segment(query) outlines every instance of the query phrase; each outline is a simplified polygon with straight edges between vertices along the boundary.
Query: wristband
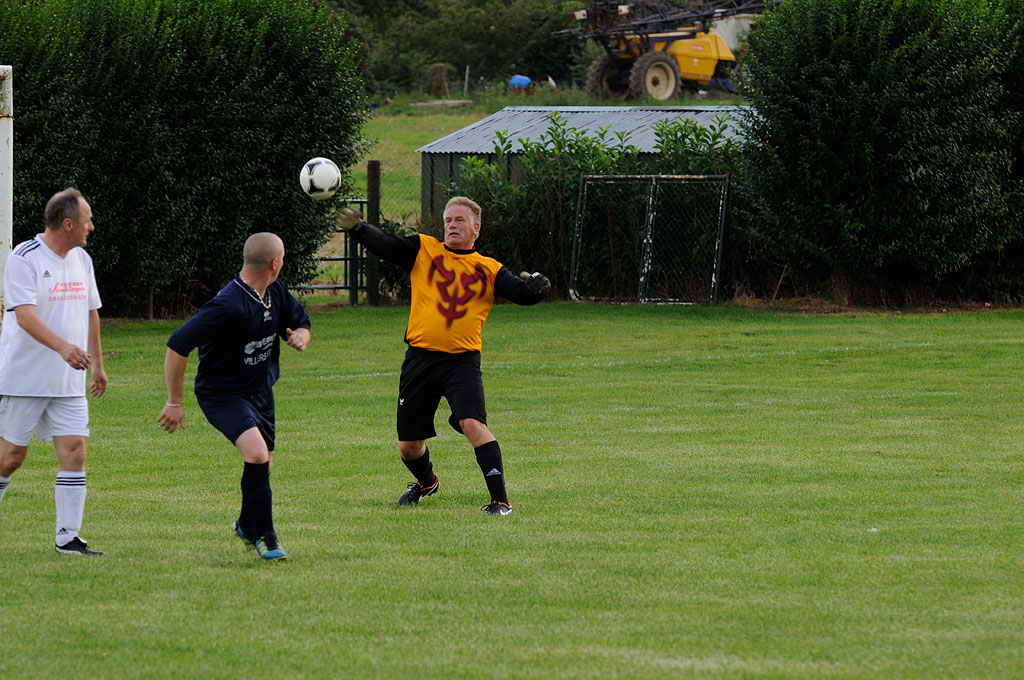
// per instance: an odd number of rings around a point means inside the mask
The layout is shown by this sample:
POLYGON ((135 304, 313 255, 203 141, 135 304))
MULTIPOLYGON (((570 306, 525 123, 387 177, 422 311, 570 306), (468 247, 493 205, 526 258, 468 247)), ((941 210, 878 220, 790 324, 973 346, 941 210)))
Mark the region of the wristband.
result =
POLYGON ((183 406, 183 404, 173 404, 169 402, 165 402, 165 407, 177 408, 183 406))

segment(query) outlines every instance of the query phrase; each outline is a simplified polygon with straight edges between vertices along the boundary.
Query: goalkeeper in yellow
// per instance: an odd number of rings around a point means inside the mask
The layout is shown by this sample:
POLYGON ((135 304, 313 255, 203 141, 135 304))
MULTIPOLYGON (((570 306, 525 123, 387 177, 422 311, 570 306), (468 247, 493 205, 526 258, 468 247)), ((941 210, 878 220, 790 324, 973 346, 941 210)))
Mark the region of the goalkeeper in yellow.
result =
POLYGON ((496 260, 479 254, 474 248, 481 226, 481 208, 467 197, 453 197, 446 206, 444 213, 444 242, 425 234, 402 236, 389 234, 361 220, 359 213, 342 207, 336 223, 374 254, 409 271, 411 284, 411 307, 405 338, 408 345, 400 376, 397 415, 397 427, 401 460, 416 479, 397 501, 397 505, 411 505, 437 492, 439 480, 433 469, 426 440, 436 436, 433 420, 442 395, 451 407, 450 425, 466 437, 473 448, 492 500, 482 510, 491 515, 508 515, 513 511, 507 496, 500 446, 487 426, 481 367, 481 330, 497 295, 524 306, 538 303, 552 287, 545 275, 535 273, 522 280, 496 260))

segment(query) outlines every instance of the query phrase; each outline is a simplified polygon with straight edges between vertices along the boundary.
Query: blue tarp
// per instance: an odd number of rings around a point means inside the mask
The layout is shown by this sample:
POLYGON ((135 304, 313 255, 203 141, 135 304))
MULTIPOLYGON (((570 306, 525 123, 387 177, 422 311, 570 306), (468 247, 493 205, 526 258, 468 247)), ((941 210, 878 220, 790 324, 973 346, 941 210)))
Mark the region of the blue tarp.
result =
POLYGON ((522 75, 513 75, 508 81, 508 87, 513 88, 522 88, 524 89, 529 87, 532 81, 529 77, 522 75))

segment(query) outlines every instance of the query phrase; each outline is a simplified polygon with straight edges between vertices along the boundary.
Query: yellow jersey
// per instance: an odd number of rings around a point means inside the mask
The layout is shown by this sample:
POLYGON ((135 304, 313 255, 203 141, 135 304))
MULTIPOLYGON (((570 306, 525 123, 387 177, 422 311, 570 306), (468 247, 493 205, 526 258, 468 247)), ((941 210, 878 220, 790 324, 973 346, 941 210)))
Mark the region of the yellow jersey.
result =
POLYGON ((497 261, 473 251, 462 253, 445 248, 444 243, 431 236, 420 234, 419 239, 419 250, 410 273, 411 289, 411 304, 405 339, 409 345, 425 349, 450 353, 482 350, 481 331, 494 302, 494 280, 502 265, 497 261))

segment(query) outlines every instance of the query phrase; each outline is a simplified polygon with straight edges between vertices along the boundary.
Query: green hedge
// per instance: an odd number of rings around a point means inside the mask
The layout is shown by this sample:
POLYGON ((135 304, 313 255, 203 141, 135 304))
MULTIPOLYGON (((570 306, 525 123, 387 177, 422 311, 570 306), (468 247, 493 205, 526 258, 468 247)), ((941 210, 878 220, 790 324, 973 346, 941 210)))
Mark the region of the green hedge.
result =
POLYGON ((1016 30, 997 4, 966 0, 788 0, 757 21, 750 34, 750 54, 744 65, 753 109, 743 120, 747 171, 741 185, 750 201, 748 219, 772 252, 812 290, 829 290, 841 300, 852 296, 872 302, 927 297, 986 257, 1020 238, 1022 226, 1012 206, 1019 205, 1020 185, 1012 179, 1013 145, 1020 145, 1019 117, 1005 87, 1014 58, 1013 34, 1016 30))
POLYGON ((313 254, 332 232, 329 203, 314 203, 298 189, 298 170, 310 156, 328 156, 344 169, 358 160, 363 145, 358 133, 365 114, 357 55, 343 25, 309 0, 48 0, 43 2, 12 0, 0 4, 0 61, 14 65, 15 109, 15 241, 41 231, 43 205, 53 191, 75 185, 91 200, 97 227, 90 243, 107 315, 139 315, 146 310, 151 286, 157 313, 178 313, 204 301, 239 269, 241 246, 249 233, 276 231, 287 243, 285 280, 303 280, 314 270, 313 254))

